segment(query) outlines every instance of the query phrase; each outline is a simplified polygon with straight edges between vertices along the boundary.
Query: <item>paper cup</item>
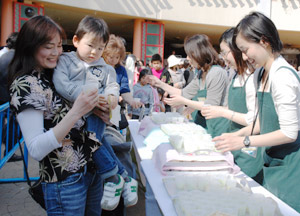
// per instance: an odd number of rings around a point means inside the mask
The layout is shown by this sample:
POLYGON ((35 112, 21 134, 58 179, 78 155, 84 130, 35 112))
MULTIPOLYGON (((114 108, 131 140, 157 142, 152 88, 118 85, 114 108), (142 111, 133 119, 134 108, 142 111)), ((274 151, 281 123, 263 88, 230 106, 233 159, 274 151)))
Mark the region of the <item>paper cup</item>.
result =
POLYGON ((91 83, 83 85, 82 90, 85 94, 87 94, 96 89, 98 89, 98 83, 91 83))

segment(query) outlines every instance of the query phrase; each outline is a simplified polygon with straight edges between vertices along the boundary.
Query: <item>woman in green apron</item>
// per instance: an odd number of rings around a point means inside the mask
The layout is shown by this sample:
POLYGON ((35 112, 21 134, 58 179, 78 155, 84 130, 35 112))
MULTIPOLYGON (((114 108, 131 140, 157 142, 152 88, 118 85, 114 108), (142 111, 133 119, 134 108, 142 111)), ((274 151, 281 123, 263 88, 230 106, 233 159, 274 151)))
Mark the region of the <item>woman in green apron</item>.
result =
MULTIPOLYGON (((223 57, 228 67, 235 70, 236 72, 229 87, 228 98, 228 107, 214 106, 210 106, 204 107, 201 111, 202 115, 209 119, 220 117, 226 118, 230 121, 228 129, 228 132, 234 132, 252 123, 255 116, 256 103, 255 100, 255 92, 256 92, 253 80, 253 75, 248 68, 247 63, 242 58, 242 53, 232 45, 232 41, 234 30, 232 27, 223 33, 220 39, 221 56, 223 57)), ((243 150, 232 151, 235 162, 245 174, 257 181, 258 183, 262 184, 262 172, 263 160, 261 154, 261 148, 258 148, 250 152, 243 150)))
MULTIPOLYGON (((154 85, 161 88, 170 94, 170 98, 165 99, 166 103, 172 106, 177 106, 184 105, 195 110, 201 110, 202 106, 209 105, 221 106, 226 105, 226 91, 228 83, 228 78, 227 73, 223 68, 219 66, 222 63, 218 56, 218 54, 210 43, 209 38, 205 35, 195 35, 186 39, 184 45, 185 51, 192 66, 200 72, 184 89, 177 89, 162 82, 153 76, 149 76, 149 81, 154 85)), ((195 117, 194 121, 204 127, 206 122, 208 131, 213 137, 221 134, 228 125, 228 120, 221 118, 206 121, 203 117, 200 120, 195 117)))
POLYGON ((245 17, 238 25, 235 30, 235 37, 233 41, 242 52, 244 59, 257 68, 264 67, 257 79, 257 91, 259 114, 257 121, 260 124, 255 124, 254 132, 261 135, 250 136, 251 126, 241 129, 233 135, 227 134, 215 138, 216 144, 216 148, 222 151, 229 151, 251 146, 264 147, 263 156, 264 162, 263 171, 264 179, 263 186, 275 195, 299 212, 300 212, 300 188, 298 184, 300 177, 300 138, 299 134, 300 122, 300 80, 293 68, 280 54, 282 46, 277 29, 271 20, 262 14, 257 12, 253 12, 245 17))

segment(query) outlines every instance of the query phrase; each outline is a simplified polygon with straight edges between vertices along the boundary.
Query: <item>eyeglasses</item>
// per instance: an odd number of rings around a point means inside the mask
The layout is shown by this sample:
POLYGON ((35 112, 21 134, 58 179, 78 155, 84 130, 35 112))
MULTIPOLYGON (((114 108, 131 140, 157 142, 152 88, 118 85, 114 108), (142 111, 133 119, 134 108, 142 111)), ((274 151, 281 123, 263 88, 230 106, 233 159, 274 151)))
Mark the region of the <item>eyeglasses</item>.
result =
POLYGON ((228 57, 227 56, 231 51, 232 50, 228 50, 227 52, 222 51, 221 53, 220 51, 220 55, 224 58, 228 57))

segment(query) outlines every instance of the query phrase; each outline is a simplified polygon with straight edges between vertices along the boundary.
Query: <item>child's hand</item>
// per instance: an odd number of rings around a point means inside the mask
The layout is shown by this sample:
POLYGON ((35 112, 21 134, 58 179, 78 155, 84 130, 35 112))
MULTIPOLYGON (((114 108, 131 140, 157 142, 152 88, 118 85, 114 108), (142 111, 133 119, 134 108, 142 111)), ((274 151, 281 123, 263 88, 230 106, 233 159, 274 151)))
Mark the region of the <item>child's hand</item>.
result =
POLYGON ((113 95, 108 95, 107 99, 108 103, 109 104, 111 109, 115 109, 118 104, 118 99, 120 98, 113 95))

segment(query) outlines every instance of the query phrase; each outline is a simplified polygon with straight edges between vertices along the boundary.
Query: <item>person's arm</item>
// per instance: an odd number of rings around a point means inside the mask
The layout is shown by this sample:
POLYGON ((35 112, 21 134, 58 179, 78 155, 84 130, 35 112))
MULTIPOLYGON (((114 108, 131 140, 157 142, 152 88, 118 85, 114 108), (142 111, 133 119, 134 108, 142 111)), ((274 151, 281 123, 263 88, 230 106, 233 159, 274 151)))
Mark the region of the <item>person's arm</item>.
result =
POLYGON ((283 68, 276 71, 272 74, 270 74, 270 80, 272 91, 272 97, 274 102, 275 108, 277 114, 281 132, 291 139, 296 139, 298 135, 300 116, 299 110, 300 92, 300 87, 299 82, 293 72, 288 69, 283 68))
POLYGON ((21 112, 17 116, 17 120, 20 126, 20 128, 30 155, 33 158, 38 161, 42 160, 48 154, 55 149, 61 147, 62 145, 56 138, 52 129, 44 133, 44 120, 43 111, 32 109, 27 109, 21 112))
POLYGON ((163 103, 161 102, 159 103, 160 111, 161 112, 165 112, 165 107, 163 103))
POLYGON ((169 93, 167 94, 174 95, 181 95, 181 89, 176 88, 171 86, 166 83, 163 82, 153 75, 147 75, 146 78, 147 76, 147 81, 153 86, 158 87, 162 89, 167 92, 169 93))
POLYGON ((203 106, 204 102, 200 102, 191 100, 197 93, 200 88, 199 81, 200 80, 196 77, 184 88, 182 90, 182 95, 171 95, 170 98, 164 98, 164 102, 165 102, 171 106, 185 105, 194 109, 196 109, 201 110, 202 106, 203 106))
POLYGON ((61 141, 68 133, 77 121, 84 115, 93 109, 98 103, 98 90, 94 90, 87 94, 81 93, 75 101, 71 109, 66 115, 53 129, 55 135, 58 142, 62 142, 61 141))
POLYGON ((251 74, 249 77, 245 87, 246 95, 246 101, 248 113, 247 111, 245 118, 245 122, 249 125, 253 122, 256 115, 258 111, 257 106, 258 108, 257 104, 258 104, 256 96, 256 89, 254 81, 254 74, 251 74))
POLYGON ((247 114, 243 113, 236 112, 228 109, 227 107, 217 106, 203 106, 201 110, 201 114, 207 119, 213 119, 215 118, 222 117, 230 120, 244 126, 246 126, 249 124, 246 122, 246 118, 247 114))
MULTIPOLYGON (((68 57, 63 55, 59 59, 58 63, 54 71, 53 78, 53 82, 55 86, 56 91, 63 97, 69 101, 74 102, 83 89, 83 86, 78 84, 77 82, 72 82, 70 76, 71 76, 71 72, 69 66, 70 62, 68 62, 68 57)), ((76 68, 76 71, 71 71, 74 73, 72 74, 77 73, 81 70, 84 70, 84 66, 80 64, 80 68, 76 68)))
POLYGON ((182 96, 188 99, 192 99, 195 95, 197 95, 199 88, 200 90, 200 85, 199 83, 200 81, 198 77, 196 77, 198 76, 194 77, 192 81, 185 87, 182 90, 182 96))
POLYGON ((210 70, 207 74, 205 84, 206 82, 207 94, 205 104, 208 104, 216 106, 221 106, 223 101, 221 101, 225 98, 228 82, 228 77, 225 70, 221 68, 217 67, 214 67, 210 69, 210 70))
MULTIPOLYGON (((293 142, 297 139, 298 133, 299 117, 298 119, 299 93, 299 83, 294 74, 290 71, 286 69, 281 69, 269 75, 270 77, 270 85, 272 89, 272 97, 274 102, 275 108, 278 118, 280 129, 266 134, 261 135, 251 136, 249 138, 252 146, 262 147, 263 146, 275 146, 279 145, 293 142)), ((214 138, 214 142, 215 140, 217 149, 224 151, 236 150, 243 147, 243 137, 237 137, 229 136, 225 134, 219 137, 214 138)))
MULTIPOLYGON (((259 135, 249 136, 250 142, 250 146, 257 147, 271 146, 275 146, 290 143, 295 141, 295 139, 292 139, 284 135, 280 130, 276 130, 276 131, 269 133, 261 135, 259 135)), ((224 152, 229 151, 238 150, 244 147, 245 147, 243 143, 243 142, 245 138, 244 136, 233 136, 226 134, 220 136, 213 139, 216 143, 215 145, 216 149, 221 151, 224 152)))
POLYGON ((107 71, 108 75, 107 76, 106 83, 104 83, 105 89, 105 94, 108 95, 113 95, 117 97, 119 97, 120 86, 119 85, 117 82, 117 77, 116 72, 114 68, 108 65, 107 66, 107 71))
POLYGON ((55 127, 45 132, 44 131, 44 118, 43 111, 32 109, 34 108, 29 108, 22 111, 17 115, 17 119, 19 124, 27 146, 31 156, 35 159, 39 161, 41 160, 53 150, 62 146, 61 142, 69 132, 76 122, 85 114, 92 110, 96 105, 98 100, 97 95, 97 91, 94 91, 86 95, 82 94, 79 95, 70 111, 66 115, 55 127))
POLYGON ((131 92, 126 92, 128 93, 124 93, 121 95, 124 101, 129 104, 132 108, 136 109, 142 106, 142 103, 138 101, 135 101, 133 97, 131 92))

